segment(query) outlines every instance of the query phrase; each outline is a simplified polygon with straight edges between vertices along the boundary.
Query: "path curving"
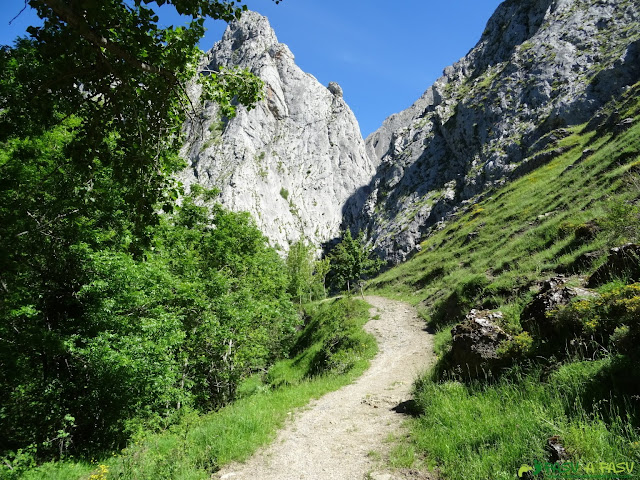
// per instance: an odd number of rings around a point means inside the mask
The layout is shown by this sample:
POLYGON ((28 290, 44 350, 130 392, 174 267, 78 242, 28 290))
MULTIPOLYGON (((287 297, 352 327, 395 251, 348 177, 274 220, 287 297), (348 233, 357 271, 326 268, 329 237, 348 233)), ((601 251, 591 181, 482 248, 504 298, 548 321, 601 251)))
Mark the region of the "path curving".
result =
MULTIPOLYGON (((365 300, 373 306, 371 313, 374 318, 365 325, 365 329, 376 337, 380 349, 368 370, 353 383, 313 401, 304 409, 296 413, 293 420, 280 431, 272 444, 260 450, 244 463, 234 463, 226 466, 213 477, 223 480, 356 480, 368 478, 393 479, 406 478, 402 472, 376 472, 379 462, 371 452, 384 452, 388 445, 389 435, 402 435, 402 422, 405 417, 393 409, 411 398, 412 383, 434 360, 432 338, 424 329, 424 323, 410 304, 371 295, 365 300)), ((412 472, 405 475, 409 478, 429 478, 412 472)))

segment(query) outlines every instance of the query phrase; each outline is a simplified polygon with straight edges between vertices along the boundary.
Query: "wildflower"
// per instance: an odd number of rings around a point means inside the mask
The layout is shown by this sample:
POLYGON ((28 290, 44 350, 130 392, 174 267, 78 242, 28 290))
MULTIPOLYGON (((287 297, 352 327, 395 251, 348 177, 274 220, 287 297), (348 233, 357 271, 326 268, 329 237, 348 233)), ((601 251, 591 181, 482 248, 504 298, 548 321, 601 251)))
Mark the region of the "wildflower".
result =
POLYGON ((89 478, 89 480, 107 480, 108 466, 104 465, 105 464, 100 464, 98 467, 99 471, 96 473, 92 474, 89 478))

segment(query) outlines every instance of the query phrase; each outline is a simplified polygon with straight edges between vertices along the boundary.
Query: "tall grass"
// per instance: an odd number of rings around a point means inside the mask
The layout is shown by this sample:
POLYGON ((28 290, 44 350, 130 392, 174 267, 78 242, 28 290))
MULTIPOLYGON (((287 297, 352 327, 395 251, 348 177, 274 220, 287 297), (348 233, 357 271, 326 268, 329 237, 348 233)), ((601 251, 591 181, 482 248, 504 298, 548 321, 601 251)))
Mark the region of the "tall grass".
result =
POLYGON ((542 462, 549 460, 550 454, 545 448, 550 437, 558 436, 573 461, 596 462, 640 461, 640 433, 624 415, 608 415, 598 409, 590 411, 581 404, 581 392, 601 371, 609 366, 610 359, 595 362, 585 361, 563 366, 545 381, 539 370, 502 379, 495 383, 476 382, 468 385, 454 381, 439 382, 427 376, 420 380, 416 389, 416 399, 422 412, 421 417, 411 423, 412 436, 411 443, 417 451, 425 452, 432 467, 438 467, 446 479, 513 479, 522 463, 533 465, 535 460, 542 462))

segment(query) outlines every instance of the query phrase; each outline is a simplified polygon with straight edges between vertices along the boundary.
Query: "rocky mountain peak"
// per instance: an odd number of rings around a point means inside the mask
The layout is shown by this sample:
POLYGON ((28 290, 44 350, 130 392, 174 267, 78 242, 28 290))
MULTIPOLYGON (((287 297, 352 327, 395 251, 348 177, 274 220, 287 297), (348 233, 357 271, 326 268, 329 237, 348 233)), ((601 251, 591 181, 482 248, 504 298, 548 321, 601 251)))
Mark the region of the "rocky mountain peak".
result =
POLYGON ((253 11, 246 11, 240 19, 229 24, 221 40, 214 45, 212 49, 208 52, 210 65, 215 68, 221 66, 236 66, 241 64, 245 66, 254 65, 258 59, 267 53, 273 56, 282 50, 293 60, 293 56, 287 46, 279 43, 276 35, 267 18, 253 11))
POLYGON ((204 63, 210 70, 232 66, 246 68, 263 80, 265 85, 265 98, 250 112, 240 106, 236 117, 227 121, 219 118, 215 104, 203 105, 201 120, 185 125, 188 140, 181 152, 190 164, 181 177, 186 185, 196 183, 220 189, 222 204, 233 210, 250 212, 261 229, 274 245, 286 251, 291 243, 303 237, 317 246, 338 236, 345 209, 353 210, 354 216, 366 197, 357 189, 369 181, 375 171, 375 164, 368 156, 356 119, 344 100, 341 87, 335 81, 324 87, 311 75, 300 71, 288 46, 278 41, 267 19, 254 12, 245 12, 239 21, 231 23, 221 39, 207 54, 204 63))
POLYGON ((234 48, 237 50, 247 50, 253 48, 278 44, 277 38, 267 18, 253 11, 247 11, 236 21, 230 24, 222 39, 222 43, 232 38, 235 43, 234 48))

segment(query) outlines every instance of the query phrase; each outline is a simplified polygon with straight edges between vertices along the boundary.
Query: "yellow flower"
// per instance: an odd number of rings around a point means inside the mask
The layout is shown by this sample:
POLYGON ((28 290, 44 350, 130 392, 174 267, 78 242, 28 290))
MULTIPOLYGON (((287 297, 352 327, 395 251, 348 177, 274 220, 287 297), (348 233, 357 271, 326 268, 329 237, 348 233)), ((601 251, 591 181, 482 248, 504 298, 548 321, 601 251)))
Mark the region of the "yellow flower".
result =
POLYGON ((596 317, 585 322, 585 326, 587 331, 594 331, 597 329, 598 325, 598 318, 596 317))
POLYGON ((96 473, 92 474, 89 478, 89 480, 107 480, 108 466, 102 464, 98 466, 99 471, 96 473))

